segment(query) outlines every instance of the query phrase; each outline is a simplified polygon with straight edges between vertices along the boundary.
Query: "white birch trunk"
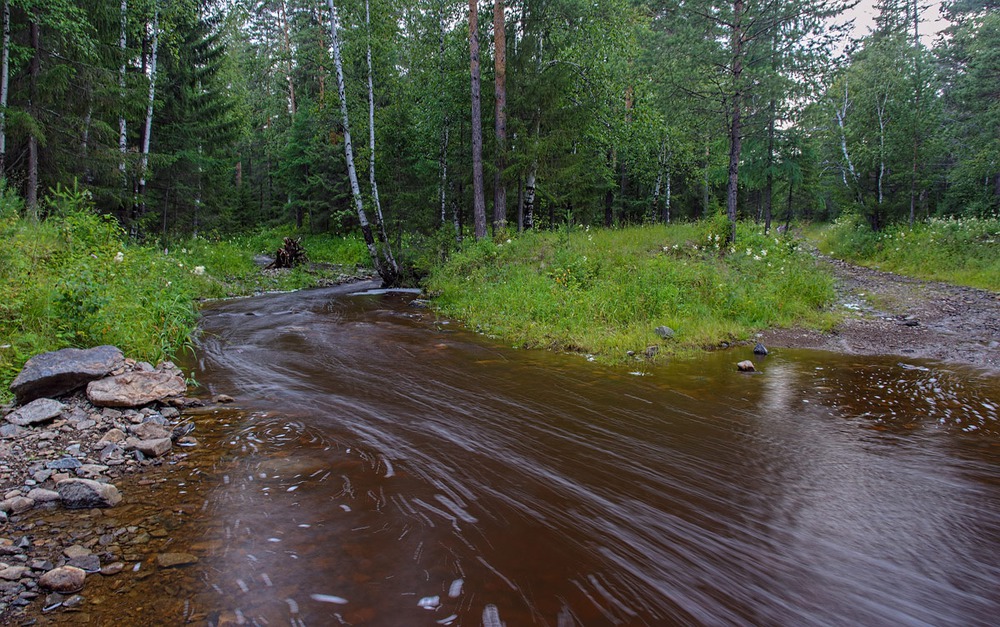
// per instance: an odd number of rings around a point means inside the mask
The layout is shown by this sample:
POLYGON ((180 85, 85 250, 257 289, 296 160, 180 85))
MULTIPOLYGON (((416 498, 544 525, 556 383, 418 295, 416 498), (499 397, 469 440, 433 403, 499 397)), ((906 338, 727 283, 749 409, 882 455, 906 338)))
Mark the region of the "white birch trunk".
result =
POLYGON ((524 215, 524 225, 526 230, 531 230, 534 226, 534 217, 536 193, 536 182, 538 161, 536 157, 533 161, 527 175, 525 184, 524 215))
POLYGON ((280 4, 280 17, 283 33, 286 58, 286 77, 288 85, 289 99, 289 113, 292 118, 296 116, 297 108, 293 77, 293 64, 291 42, 287 17, 286 4, 283 0, 280 4))
POLYGON ((671 179, 670 160, 672 155, 672 151, 668 153, 665 171, 665 188, 664 211, 663 215, 664 221, 668 225, 671 221, 671 179))
POLYGON ((879 172, 877 182, 878 205, 883 204, 883 181, 885 174, 885 148, 886 106, 888 93, 884 94, 881 102, 876 102, 876 110, 879 126, 879 172))
MULTIPOLYGON (((121 57, 118 80, 119 86, 119 107, 124 107, 126 92, 126 58, 127 36, 127 0, 122 0, 120 7, 120 34, 119 45, 121 57)), ((119 117, 119 150, 120 154, 119 171, 124 182, 126 172, 127 134, 127 124, 123 109, 119 117)))
POLYGON ((143 141, 141 151, 139 188, 140 208, 144 209, 145 202, 144 198, 149 156, 156 84, 158 44, 159 16, 158 6, 154 5, 154 17, 152 27, 149 72, 149 84, 143 141))
MULTIPOLYGON (((371 39, 372 40, 369 4, 369 0, 365 0, 365 13, 366 27, 368 31, 367 46, 367 65, 369 136, 369 174, 371 190, 376 216, 377 236, 384 245, 388 240, 377 184, 376 171, 376 156, 375 123, 374 116, 375 110, 373 80, 373 69, 371 39)), ((388 246, 383 246, 383 253, 386 261, 391 267, 396 268, 396 263, 388 246)))
POLYGON ((842 170, 845 187, 851 187, 847 180, 846 172, 849 171, 851 175, 852 181, 856 184, 858 179, 857 174, 848 150, 846 135, 846 115, 849 103, 848 94, 848 86, 845 81, 844 99, 841 108, 835 108, 835 113, 840 133, 841 147, 843 156, 847 166, 847 171, 842 170))
POLYGON ((3 26, 2 59, 0 59, 0 178, 4 173, 6 154, 6 109, 8 100, 10 41, 10 8, 8 0, 3 0, 3 26))
POLYGON ((331 45, 333 52, 344 134, 345 154, 351 188, 359 220, 366 244, 376 270, 382 278, 384 283, 388 285, 394 284, 398 278, 398 272, 394 272, 394 268, 386 267, 379 254, 368 218, 364 209, 363 202, 355 166, 352 140, 350 134, 348 108, 346 101, 346 91, 338 32, 339 26, 339 20, 336 7, 333 0, 328 0, 331 17, 331 45))
POLYGON ((448 181, 447 174, 447 155, 450 133, 447 119, 446 118, 442 131, 442 137, 441 148, 439 156, 439 169, 440 175, 439 188, 439 192, 441 223, 442 227, 447 222, 446 205, 446 193, 448 181))

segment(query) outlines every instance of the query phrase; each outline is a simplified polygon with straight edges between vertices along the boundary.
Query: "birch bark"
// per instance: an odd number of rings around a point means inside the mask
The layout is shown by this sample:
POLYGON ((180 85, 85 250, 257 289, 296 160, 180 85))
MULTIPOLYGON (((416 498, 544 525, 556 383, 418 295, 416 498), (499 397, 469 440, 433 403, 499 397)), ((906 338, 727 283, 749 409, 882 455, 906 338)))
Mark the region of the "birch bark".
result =
POLYGON ((3 0, 3 17, 2 58, 0 62, 0 176, 4 175, 6 156, 6 109, 8 100, 9 84, 10 29, 10 11, 9 0, 3 0))
POLYGON ((159 6, 154 2, 154 14, 152 26, 149 71, 149 84, 145 122, 141 152, 138 191, 138 215, 142 215, 145 210, 145 191, 148 168, 155 95, 156 91, 157 65, 159 34, 159 6))
POLYGON ((127 0, 122 0, 120 6, 120 28, 119 49, 121 57, 119 68, 118 82, 119 88, 120 107, 119 124, 119 150, 120 154, 119 167, 120 176, 122 177, 123 185, 127 185, 126 179, 127 129, 127 123, 123 108, 126 96, 126 57, 127 35, 127 0))
MULTIPOLYGON (((331 18, 330 24, 331 40, 343 126, 344 136, 345 155, 351 189, 364 239, 376 271, 382 279, 385 286, 394 285, 398 280, 398 269, 393 265, 387 265, 380 255, 371 226, 364 208, 355 165, 353 147, 350 131, 346 91, 338 31, 339 27, 339 20, 336 7, 333 0, 327 0, 331 18)), ((384 242, 385 247, 388 248, 388 242, 384 242)))
POLYGON ((471 119, 473 174, 473 194, 474 228, 475 238, 481 239, 487 236, 486 223, 484 187, 482 156, 483 140, 482 134, 480 56, 478 33, 478 0, 469 0, 469 9, 470 74, 471 86, 471 119))

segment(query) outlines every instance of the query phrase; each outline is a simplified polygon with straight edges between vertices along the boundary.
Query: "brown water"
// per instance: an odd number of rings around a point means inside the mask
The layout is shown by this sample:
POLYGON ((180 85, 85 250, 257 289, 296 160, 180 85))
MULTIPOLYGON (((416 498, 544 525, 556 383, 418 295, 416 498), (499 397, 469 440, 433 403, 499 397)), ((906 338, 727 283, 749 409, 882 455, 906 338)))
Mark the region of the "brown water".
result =
POLYGON ((758 362, 763 374, 735 373, 734 362, 750 356, 747 348, 655 366, 605 367, 576 356, 510 350, 406 305, 412 295, 349 295, 355 286, 224 302, 207 308, 197 377, 212 392, 237 396, 241 410, 202 419, 203 459, 162 488, 160 507, 174 523, 164 550, 192 552, 200 563, 141 579, 127 571, 112 589, 94 589, 88 619, 146 615, 213 624, 304 625, 454 625, 889 624, 967 625, 995 623, 1000 607, 1000 379, 933 364, 786 350, 758 362))

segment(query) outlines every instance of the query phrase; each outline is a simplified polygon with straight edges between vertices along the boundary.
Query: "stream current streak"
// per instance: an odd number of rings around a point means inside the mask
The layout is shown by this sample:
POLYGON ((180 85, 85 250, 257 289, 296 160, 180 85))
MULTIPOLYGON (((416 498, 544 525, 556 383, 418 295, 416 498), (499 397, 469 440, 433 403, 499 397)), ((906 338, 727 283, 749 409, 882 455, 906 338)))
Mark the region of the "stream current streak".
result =
POLYGON ((652 368, 606 368, 577 357, 504 348, 406 305, 412 295, 351 295, 352 286, 231 301, 206 308, 198 379, 213 392, 235 395, 247 413, 225 442, 235 463, 206 505, 225 537, 225 548, 206 558, 220 608, 259 624, 477 625, 864 624, 988 624, 1000 613, 1000 429, 996 428, 1000 381, 937 365, 797 352, 770 356, 755 377, 736 373, 732 364, 748 355, 724 352, 652 368))

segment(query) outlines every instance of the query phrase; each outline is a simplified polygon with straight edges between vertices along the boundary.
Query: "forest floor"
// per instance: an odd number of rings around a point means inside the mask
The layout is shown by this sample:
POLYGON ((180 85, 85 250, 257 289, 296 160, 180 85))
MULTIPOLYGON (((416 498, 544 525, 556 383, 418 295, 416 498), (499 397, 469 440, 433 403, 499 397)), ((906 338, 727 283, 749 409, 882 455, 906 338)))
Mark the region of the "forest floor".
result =
POLYGON ((897 355, 965 364, 1000 373, 1000 294, 984 290, 916 279, 848 263, 816 252, 816 256, 829 267, 837 282, 837 306, 850 313, 831 333, 792 328, 773 328, 762 333, 760 340, 769 347, 820 349, 860 355, 897 355))

